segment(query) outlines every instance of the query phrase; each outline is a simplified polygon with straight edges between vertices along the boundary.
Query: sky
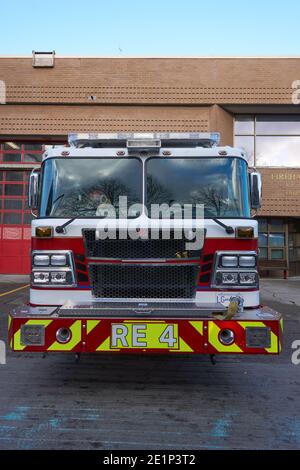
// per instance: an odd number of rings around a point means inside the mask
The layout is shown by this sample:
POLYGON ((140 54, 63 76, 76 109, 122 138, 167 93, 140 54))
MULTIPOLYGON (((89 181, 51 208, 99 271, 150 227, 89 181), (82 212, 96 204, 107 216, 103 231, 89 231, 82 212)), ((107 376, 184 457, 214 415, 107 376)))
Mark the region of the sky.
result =
POLYGON ((41 51, 55 50, 58 55, 137 56, 227 56, 300 55, 300 35, 299 30, 300 4, 299 0, 205 0, 35 0, 0 0, 0 55, 30 55, 32 50, 41 51))

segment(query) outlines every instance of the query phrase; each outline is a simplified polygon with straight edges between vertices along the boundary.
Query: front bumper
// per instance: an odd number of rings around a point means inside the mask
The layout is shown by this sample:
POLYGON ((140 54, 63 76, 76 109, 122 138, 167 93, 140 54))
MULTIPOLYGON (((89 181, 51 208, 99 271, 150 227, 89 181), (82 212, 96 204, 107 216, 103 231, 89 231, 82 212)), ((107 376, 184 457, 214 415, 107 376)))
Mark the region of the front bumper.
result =
POLYGON ((66 305, 60 308, 23 306, 15 310, 9 315, 8 336, 11 350, 21 352, 100 352, 152 354, 279 354, 282 349, 283 321, 280 314, 267 307, 262 307, 255 309, 246 309, 229 320, 218 319, 227 312, 222 304, 201 305, 193 303, 110 303, 106 303, 88 303, 77 305, 66 305), (221 333, 224 329, 233 332, 234 341, 230 344, 224 344, 221 340, 221 333), (70 333, 69 341, 62 343, 57 338, 57 333, 60 328, 67 329, 70 333), (119 329, 126 332, 125 336, 117 341, 111 336, 119 329), (29 343, 26 336, 26 329, 32 333, 41 335, 32 337, 29 343), (133 327, 138 334, 137 340, 133 340, 133 327), (173 342, 169 342, 171 331, 173 336, 173 342), (261 340, 262 336, 264 342, 262 346, 261 340))

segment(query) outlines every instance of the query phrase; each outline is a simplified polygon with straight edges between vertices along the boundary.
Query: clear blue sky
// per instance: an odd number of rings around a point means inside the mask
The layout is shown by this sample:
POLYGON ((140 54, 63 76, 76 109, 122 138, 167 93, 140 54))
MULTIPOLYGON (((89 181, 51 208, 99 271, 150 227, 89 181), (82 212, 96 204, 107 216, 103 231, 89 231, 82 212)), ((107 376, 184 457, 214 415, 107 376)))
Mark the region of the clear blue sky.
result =
POLYGON ((47 0, 0 0, 0 54, 30 54, 33 49, 42 51, 55 49, 58 55, 121 55, 125 56, 136 55, 154 56, 203 55, 300 55, 300 36, 299 32, 300 6, 299 0, 211 0, 47 0))

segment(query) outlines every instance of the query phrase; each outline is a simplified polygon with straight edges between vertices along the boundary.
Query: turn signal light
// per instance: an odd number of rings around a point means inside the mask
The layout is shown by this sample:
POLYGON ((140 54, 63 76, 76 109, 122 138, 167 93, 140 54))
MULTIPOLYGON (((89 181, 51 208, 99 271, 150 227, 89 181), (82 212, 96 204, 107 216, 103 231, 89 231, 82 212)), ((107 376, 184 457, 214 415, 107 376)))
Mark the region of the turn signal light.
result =
POLYGON ((53 227, 49 226, 44 226, 46 227, 36 227, 36 237, 39 238, 52 238, 53 236, 53 227))
POLYGON ((249 239, 254 238, 254 228, 252 227, 237 227, 236 232, 236 237, 239 238, 249 239))

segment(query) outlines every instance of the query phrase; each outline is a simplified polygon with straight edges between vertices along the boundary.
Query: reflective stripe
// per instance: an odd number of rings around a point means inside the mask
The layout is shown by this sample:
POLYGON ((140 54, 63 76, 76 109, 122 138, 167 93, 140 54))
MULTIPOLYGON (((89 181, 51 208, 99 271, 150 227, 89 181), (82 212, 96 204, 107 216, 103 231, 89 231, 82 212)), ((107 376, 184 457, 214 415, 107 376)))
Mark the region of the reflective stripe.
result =
POLYGON ((18 329, 16 333, 14 335, 14 341, 13 339, 14 345, 14 350, 18 350, 21 351, 25 349, 27 347, 21 345, 21 329, 18 329))
POLYGON ((219 352, 224 352, 239 353, 243 352, 241 348, 235 344, 229 345, 223 345, 219 340, 219 334, 221 330, 216 323, 212 322, 209 322, 209 329, 208 340, 211 345, 219 352))
POLYGON ((87 320, 87 334, 88 334, 95 328, 96 328, 101 321, 102 320, 87 320))
POLYGON ((70 326, 70 330, 72 334, 71 340, 68 343, 64 344, 60 343, 56 341, 46 350, 51 351, 70 351, 81 342, 81 320, 77 320, 70 326))
POLYGON ((24 324, 29 325, 44 325, 46 329, 48 325, 52 323, 52 320, 37 320, 31 319, 33 320, 29 320, 24 324))
POLYGON ((275 353, 280 352, 279 342, 279 338, 271 331, 271 344, 270 348, 265 348, 266 351, 270 353, 275 353))
POLYGON ((110 336, 95 350, 98 351, 114 351, 118 352, 121 350, 119 349, 112 349, 111 347, 110 336))
POLYGON ((192 348, 181 338, 179 338, 179 349, 177 350, 169 350, 169 352, 177 353, 180 352, 194 352, 192 348))
POLYGON ((192 325, 194 329, 195 328, 200 335, 203 336, 203 322, 191 321, 190 320, 191 327, 192 325))

